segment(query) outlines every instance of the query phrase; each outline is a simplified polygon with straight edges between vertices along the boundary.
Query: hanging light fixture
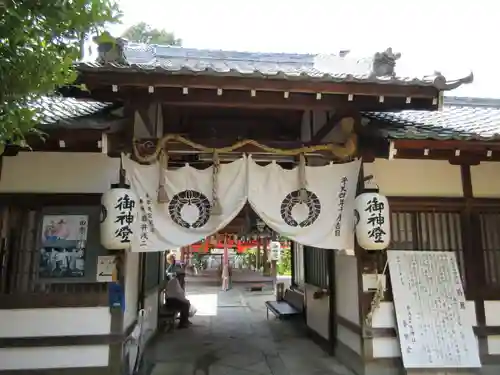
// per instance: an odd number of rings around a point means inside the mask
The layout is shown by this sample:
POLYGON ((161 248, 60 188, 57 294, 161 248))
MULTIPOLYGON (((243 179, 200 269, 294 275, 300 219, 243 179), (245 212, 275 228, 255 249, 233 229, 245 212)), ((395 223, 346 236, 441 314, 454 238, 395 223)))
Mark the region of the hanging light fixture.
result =
POLYGON ((266 225, 263 220, 257 219, 256 226, 258 233, 262 233, 263 232, 266 225))

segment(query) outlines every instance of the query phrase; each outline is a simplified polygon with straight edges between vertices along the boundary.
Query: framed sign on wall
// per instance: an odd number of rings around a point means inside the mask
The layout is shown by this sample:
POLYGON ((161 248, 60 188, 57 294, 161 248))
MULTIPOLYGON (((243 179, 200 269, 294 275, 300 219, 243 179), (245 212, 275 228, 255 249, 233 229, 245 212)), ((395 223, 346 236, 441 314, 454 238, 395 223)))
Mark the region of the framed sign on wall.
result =
POLYGON ((89 220, 88 215, 44 215, 42 220, 41 243, 38 273, 40 278, 77 278, 85 276, 85 255, 87 246, 88 224, 89 220))

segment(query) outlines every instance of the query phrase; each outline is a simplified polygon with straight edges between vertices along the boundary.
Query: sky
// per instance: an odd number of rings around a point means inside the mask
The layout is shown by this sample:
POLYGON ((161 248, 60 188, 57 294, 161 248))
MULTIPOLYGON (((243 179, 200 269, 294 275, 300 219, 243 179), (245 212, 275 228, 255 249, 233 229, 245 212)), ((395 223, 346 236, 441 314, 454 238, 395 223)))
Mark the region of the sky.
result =
POLYGON ((113 25, 109 29, 114 36, 118 36, 129 26, 142 20, 152 26, 174 32, 176 37, 183 38, 183 47, 262 52, 317 53, 334 54, 343 49, 351 49, 355 55, 371 56, 375 52, 391 47, 403 56, 396 66, 396 73, 403 75, 411 72, 429 74, 439 70, 448 80, 463 77, 473 70, 475 82, 453 91, 449 95, 462 96, 500 98, 500 62, 498 37, 500 33, 500 2, 493 0, 417 0, 411 2, 407 0, 306 0, 193 0, 179 1, 153 0, 118 0, 124 15, 122 25, 113 25))

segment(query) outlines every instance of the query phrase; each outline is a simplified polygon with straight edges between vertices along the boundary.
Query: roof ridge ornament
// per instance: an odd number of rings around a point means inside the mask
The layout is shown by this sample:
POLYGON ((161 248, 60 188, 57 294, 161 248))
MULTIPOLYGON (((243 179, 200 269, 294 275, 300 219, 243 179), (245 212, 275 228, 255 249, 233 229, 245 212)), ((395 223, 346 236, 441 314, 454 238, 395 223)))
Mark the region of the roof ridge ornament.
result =
POLYGON ((97 62, 103 64, 110 64, 128 65, 124 52, 124 47, 128 44, 128 40, 120 37, 114 38, 109 32, 105 31, 99 35, 94 37, 93 40, 97 45, 98 55, 96 59, 97 62))
POLYGON ((396 61, 401 58, 401 53, 394 53, 391 46, 384 51, 375 53, 373 58, 372 71, 372 76, 379 77, 385 76, 394 77, 396 76, 395 71, 396 61))

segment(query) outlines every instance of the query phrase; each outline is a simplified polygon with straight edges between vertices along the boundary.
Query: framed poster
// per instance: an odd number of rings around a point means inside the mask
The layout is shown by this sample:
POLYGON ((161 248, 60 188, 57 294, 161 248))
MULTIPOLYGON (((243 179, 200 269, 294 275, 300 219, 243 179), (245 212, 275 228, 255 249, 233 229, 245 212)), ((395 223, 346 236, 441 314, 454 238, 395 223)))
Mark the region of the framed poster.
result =
POLYGON ((387 252, 396 318, 398 335, 404 367, 408 369, 438 369, 477 368, 481 367, 478 348, 478 343, 473 331, 473 323, 466 311, 466 301, 455 253, 434 251, 410 251, 394 250, 387 252))
POLYGON ((85 276, 85 253, 87 244, 88 224, 88 215, 44 215, 42 221, 41 242, 39 266, 39 271, 38 273, 40 278, 76 278, 85 276))

